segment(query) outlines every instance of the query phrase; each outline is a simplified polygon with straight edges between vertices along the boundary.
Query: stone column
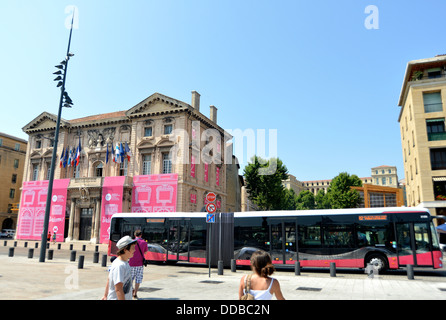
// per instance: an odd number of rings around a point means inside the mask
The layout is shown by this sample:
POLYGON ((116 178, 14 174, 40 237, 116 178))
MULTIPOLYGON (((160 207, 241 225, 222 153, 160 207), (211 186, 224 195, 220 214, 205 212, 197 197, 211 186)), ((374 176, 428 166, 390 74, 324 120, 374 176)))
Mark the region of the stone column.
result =
POLYGON ((79 231, 80 225, 80 210, 82 210, 78 207, 76 207, 75 210, 74 222, 73 227, 73 240, 79 240, 80 230, 79 231))
POLYGON ((69 218, 68 235, 68 236, 66 240, 69 241, 73 240, 73 229, 75 213, 75 201, 76 201, 73 197, 71 200, 70 213, 69 218))

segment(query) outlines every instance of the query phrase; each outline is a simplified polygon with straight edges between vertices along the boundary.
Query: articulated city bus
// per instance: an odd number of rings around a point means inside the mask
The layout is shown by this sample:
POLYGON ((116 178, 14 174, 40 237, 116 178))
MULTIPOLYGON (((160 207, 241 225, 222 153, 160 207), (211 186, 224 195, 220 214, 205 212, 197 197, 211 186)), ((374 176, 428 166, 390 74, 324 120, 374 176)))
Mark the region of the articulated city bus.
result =
POLYGON ((260 249, 270 253, 275 265, 292 265, 299 260, 301 267, 329 267, 332 261, 340 268, 364 268, 370 263, 376 266, 378 270, 393 269, 408 265, 437 268, 442 268, 442 256, 436 231, 428 209, 395 207, 391 208, 286 211, 263 211, 226 213, 216 214, 215 223, 208 223, 204 212, 188 213, 122 213, 113 215, 110 227, 110 238, 109 255, 116 254, 116 242, 124 235, 133 235, 134 230, 141 229, 150 250, 145 254, 147 261, 171 263, 180 261, 207 265, 210 251, 210 264, 216 265, 218 260, 223 260, 224 266, 229 266, 233 258, 237 265, 249 265, 252 253, 260 249))

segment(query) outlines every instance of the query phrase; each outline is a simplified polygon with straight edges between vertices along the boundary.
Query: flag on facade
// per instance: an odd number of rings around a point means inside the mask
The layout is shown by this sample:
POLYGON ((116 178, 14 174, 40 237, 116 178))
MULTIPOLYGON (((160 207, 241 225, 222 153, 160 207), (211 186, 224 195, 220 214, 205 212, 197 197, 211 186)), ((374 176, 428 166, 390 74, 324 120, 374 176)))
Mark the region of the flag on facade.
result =
POLYGON ((125 153, 129 162, 130 162, 131 155, 132 156, 133 156, 129 147, 126 141, 125 143, 125 153))
POLYGON ((109 158, 109 152, 108 143, 107 143, 106 158, 106 164, 108 164, 109 158))
POLYGON ((75 161, 76 161, 75 164, 77 167, 79 164, 80 159, 81 147, 81 141, 79 136, 79 144, 76 152, 75 161))
POLYGON ((63 161, 63 167, 66 168, 68 159, 69 152, 68 147, 65 149, 65 153, 63 161))
POLYGON ((62 148, 62 151, 60 159, 60 167, 61 169, 63 165, 64 153, 64 148, 62 148))
POLYGON ((74 167, 76 166, 76 150, 74 146, 72 149, 72 157, 71 166, 74 167))
POLYGON ((125 152, 121 141, 120 146, 120 158, 121 162, 120 160, 121 163, 124 162, 124 154, 125 152))
POLYGON ((121 163, 122 161, 121 162, 120 148, 118 142, 116 145, 116 151, 115 162, 117 163, 121 163))
POLYGON ((112 161, 116 163, 115 154, 115 150, 113 146, 114 145, 111 145, 112 159, 112 161))

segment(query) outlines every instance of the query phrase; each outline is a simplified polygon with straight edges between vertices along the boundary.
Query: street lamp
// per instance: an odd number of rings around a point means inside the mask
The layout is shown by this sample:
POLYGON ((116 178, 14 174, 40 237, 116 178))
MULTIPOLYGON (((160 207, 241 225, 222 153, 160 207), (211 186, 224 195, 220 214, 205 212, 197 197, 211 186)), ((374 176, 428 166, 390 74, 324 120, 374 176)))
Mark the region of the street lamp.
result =
POLYGON ((57 154, 57 149, 62 108, 63 107, 72 107, 73 103, 65 90, 65 84, 68 64, 70 57, 75 56, 70 51, 71 38, 72 34, 74 17, 75 12, 73 10, 73 15, 71 25, 66 58, 55 68, 60 69, 52 74, 58 75, 53 81, 58 81, 57 87, 61 87, 61 92, 57 119, 51 163, 50 169, 50 173, 47 196, 44 222, 41 240, 41 246, 39 262, 45 262, 45 256, 47 243, 47 239, 49 220, 53 187, 54 172, 57 154))

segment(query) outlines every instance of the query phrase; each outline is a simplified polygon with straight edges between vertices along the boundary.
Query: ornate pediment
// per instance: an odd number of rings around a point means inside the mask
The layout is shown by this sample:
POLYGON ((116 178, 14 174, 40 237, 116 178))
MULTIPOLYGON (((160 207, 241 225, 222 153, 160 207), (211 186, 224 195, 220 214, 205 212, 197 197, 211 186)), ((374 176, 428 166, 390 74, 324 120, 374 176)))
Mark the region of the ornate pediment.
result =
POLYGON ((183 102, 158 93, 154 93, 154 94, 142 101, 132 108, 126 112, 126 116, 131 117, 141 117, 173 113, 190 109, 192 107, 186 103, 183 102))
MULTIPOLYGON (((21 129, 27 133, 32 131, 36 131, 55 130, 56 125, 57 121, 57 116, 53 114, 46 112, 42 112, 39 116, 35 118, 21 129)), ((61 119, 60 124, 62 127, 65 126, 70 126, 69 122, 63 119, 61 119)))

